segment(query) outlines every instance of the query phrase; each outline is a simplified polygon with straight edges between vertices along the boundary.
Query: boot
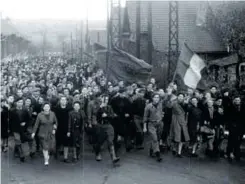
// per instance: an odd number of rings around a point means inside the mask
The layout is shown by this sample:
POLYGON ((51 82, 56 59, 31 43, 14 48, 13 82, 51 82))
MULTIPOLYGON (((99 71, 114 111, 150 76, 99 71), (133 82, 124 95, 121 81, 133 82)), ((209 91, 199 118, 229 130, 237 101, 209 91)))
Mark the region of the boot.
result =
POLYGON ((162 160, 160 152, 156 152, 156 160, 159 162, 163 161, 162 160))
POLYGON ((116 156, 114 146, 111 146, 110 148, 110 152, 113 163, 117 163, 120 159, 120 158, 116 156))
POLYGON ((101 154, 99 152, 96 156, 96 161, 101 161, 102 159, 101 154))
POLYGON ((2 148, 2 150, 5 154, 8 150, 8 145, 4 145, 2 148))
POLYGON ((153 150, 151 147, 149 151, 149 156, 152 157, 154 157, 153 150))
POLYGON ((31 158, 34 158, 35 154, 34 152, 31 152, 30 155, 31 158))
POLYGON ((59 151, 57 147, 56 148, 54 156, 56 160, 57 158, 58 160, 58 156, 59 152, 58 154, 59 151))
POLYGON ((23 151, 20 144, 19 146, 18 144, 17 149, 19 153, 20 159, 21 162, 25 162, 25 159, 23 151))
POLYGON ((25 162, 25 157, 20 157, 20 161, 22 162, 25 162))
POLYGON ((76 155, 78 161, 80 158, 80 147, 77 147, 76 150, 76 155))
POLYGON ((20 154, 18 148, 17 144, 16 146, 15 144, 14 151, 14 157, 18 158, 20 154))

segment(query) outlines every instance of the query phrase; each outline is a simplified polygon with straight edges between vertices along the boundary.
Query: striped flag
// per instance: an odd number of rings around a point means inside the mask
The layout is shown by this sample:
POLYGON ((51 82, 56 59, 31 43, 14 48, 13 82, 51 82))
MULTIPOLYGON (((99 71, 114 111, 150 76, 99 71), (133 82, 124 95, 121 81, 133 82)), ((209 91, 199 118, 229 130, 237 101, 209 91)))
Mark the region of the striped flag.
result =
POLYGON ((176 77, 179 77, 184 85, 190 88, 195 89, 201 89, 203 90, 207 88, 207 86, 206 82, 203 78, 203 70, 204 72, 206 68, 206 64, 204 60, 195 53, 188 47, 186 43, 184 43, 184 44, 179 57, 177 66, 176 71, 176 77))

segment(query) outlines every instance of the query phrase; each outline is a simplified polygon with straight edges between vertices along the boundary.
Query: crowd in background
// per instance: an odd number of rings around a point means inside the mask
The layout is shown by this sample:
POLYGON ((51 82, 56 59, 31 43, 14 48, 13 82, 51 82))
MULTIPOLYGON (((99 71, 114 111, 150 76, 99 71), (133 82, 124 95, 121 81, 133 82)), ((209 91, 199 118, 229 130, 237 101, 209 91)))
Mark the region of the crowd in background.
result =
POLYGON ((44 158, 44 164, 48 166, 50 154, 54 154, 55 158, 59 158, 61 149, 62 151, 64 162, 69 162, 69 149, 73 152, 72 160, 76 161, 80 158, 82 151, 81 147, 85 144, 84 137, 88 137, 89 143, 93 149, 97 161, 101 160, 102 145, 106 142, 113 164, 119 161, 120 136, 123 138, 126 151, 129 152, 133 149, 144 149, 146 145, 145 134, 149 134, 150 144, 149 155, 158 161, 162 160, 161 147, 171 149, 174 155, 180 158, 183 156, 182 146, 189 148, 189 156, 198 157, 198 148, 206 145, 206 156, 211 157, 225 157, 229 160, 235 159, 239 161, 241 157, 241 145, 245 131, 245 107, 239 94, 231 94, 230 89, 220 89, 216 86, 212 86, 205 91, 190 89, 186 91, 180 91, 175 83, 171 83, 166 89, 159 88, 153 77, 143 86, 136 83, 126 84, 123 80, 115 83, 106 80, 104 72, 91 63, 82 63, 65 60, 59 57, 51 57, 44 60, 38 58, 10 61, 1 65, 1 126, 2 152, 8 152, 8 140, 10 136, 14 137, 14 155, 24 162, 27 156, 23 150, 22 145, 28 143, 30 156, 34 159, 35 153, 42 150, 44 158), (223 143, 227 135, 228 143, 225 148, 223 143))

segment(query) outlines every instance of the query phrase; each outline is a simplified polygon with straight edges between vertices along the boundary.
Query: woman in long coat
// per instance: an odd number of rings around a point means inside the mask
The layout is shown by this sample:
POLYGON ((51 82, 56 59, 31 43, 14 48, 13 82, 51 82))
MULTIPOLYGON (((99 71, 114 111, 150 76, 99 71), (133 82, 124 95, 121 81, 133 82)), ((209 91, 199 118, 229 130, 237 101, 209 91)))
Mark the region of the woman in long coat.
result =
POLYGON ((172 120, 170 136, 175 143, 177 143, 178 146, 177 151, 178 151, 177 155, 178 157, 182 157, 181 153, 182 151, 182 147, 184 142, 188 142, 190 140, 187 126, 186 113, 186 105, 184 102, 184 94, 179 94, 176 101, 172 101, 172 120))
POLYGON ((68 151, 67 146, 68 148, 70 144, 70 140, 67 136, 68 129, 69 111, 71 110, 68 106, 67 98, 64 96, 63 95, 60 99, 60 103, 58 107, 57 109, 56 107, 55 114, 56 115, 58 122, 58 126, 56 136, 56 153, 55 157, 57 158, 58 156, 58 152, 62 145, 63 147, 64 145, 64 160, 65 162, 68 154, 68 151))
POLYGON ((55 115, 54 112, 50 111, 51 108, 49 103, 44 103, 43 110, 44 111, 38 114, 33 130, 32 137, 33 139, 37 130, 38 129, 39 129, 38 134, 38 138, 39 136, 41 146, 43 150, 44 159, 44 163, 47 167, 49 163, 49 156, 50 144, 51 146, 53 139, 54 141, 54 135, 57 128, 58 123, 55 115))

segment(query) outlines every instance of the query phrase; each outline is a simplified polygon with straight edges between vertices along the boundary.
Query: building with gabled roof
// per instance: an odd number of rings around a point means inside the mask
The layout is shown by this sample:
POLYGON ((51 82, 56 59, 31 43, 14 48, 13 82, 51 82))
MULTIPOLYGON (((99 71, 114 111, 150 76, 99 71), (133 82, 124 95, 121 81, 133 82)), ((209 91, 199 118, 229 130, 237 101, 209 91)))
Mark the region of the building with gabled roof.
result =
MULTIPOLYGON (((180 50, 182 44, 186 41, 190 48, 194 51, 200 53, 222 52, 226 52, 226 49, 218 35, 212 30, 201 27, 196 25, 197 18, 199 13, 208 13, 206 12, 201 12, 200 7, 206 6, 204 1, 179 1, 179 36, 179 40, 180 50)), ((169 27, 169 1, 152 1, 152 37, 154 48, 157 50, 165 52, 168 51, 169 27)), ((135 37, 136 27, 136 11, 137 1, 127 1, 126 6, 128 10, 130 27, 133 38, 135 37)), ((147 33, 147 27, 148 1, 141 1, 140 5, 141 7, 141 12, 140 16, 141 20, 141 33, 147 33)))

